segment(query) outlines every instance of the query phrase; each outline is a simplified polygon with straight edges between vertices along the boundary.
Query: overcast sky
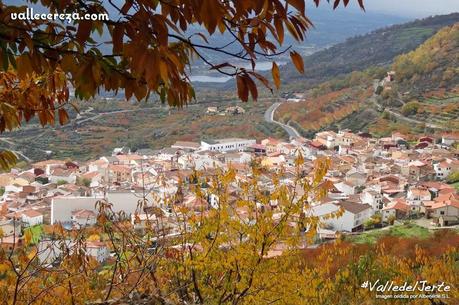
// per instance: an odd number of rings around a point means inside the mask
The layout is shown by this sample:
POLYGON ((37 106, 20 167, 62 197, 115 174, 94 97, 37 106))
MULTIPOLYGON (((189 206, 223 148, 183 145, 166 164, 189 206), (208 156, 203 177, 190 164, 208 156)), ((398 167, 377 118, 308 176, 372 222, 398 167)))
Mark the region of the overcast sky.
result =
MULTIPOLYGON (((363 0, 367 11, 382 12, 390 14, 411 17, 422 17, 439 14, 446 14, 454 12, 459 12, 459 0, 363 0)), ((351 2, 357 3, 357 0, 351 0, 351 2)))

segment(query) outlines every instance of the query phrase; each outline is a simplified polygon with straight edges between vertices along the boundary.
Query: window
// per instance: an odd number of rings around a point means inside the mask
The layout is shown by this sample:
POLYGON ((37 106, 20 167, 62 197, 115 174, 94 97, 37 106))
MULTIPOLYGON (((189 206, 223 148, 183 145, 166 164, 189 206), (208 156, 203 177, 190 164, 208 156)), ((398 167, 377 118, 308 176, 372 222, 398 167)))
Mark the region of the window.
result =
POLYGON ((440 215, 445 215, 445 211, 440 211, 440 215))

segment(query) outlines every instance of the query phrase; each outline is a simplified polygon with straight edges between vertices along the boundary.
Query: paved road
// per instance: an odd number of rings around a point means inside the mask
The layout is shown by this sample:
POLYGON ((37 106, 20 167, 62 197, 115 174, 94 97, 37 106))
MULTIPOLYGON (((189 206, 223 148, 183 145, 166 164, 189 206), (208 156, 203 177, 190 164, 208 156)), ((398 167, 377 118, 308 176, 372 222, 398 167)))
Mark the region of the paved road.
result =
POLYGON ((390 109, 387 108, 384 110, 395 116, 401 120, 403 120, 409 123, 421 124, 422 125, 424 124, 426 127, 434 129, 445 129, 445 127, 435 124, 425 122, 425 121, 418 120, 406 117, 401 114, 390 109))
MULTIPOLYGON (((406 117, 400 113, 395 111, 388 107, 385 107, 379 104, 376 99, 377 95, 374 93, 372 97, 370 97, 370 101, 374 104, 379 108, 383 109, 392 115, 403 121, 410 123, 421 124, 419 125, 424 125, 429 128, 436 129, 446 129, 444 128, 446 127, 435 124, 429 123, 428 122, 415 119, 406 117)), ((405 102, 401 99, 401 95, 399 93, 398 96, 396 100, 405 105, 405 102)), ((373 85, 375 89, 380 81, 375 81, 373 85)))
POLYGON ((395 111, 388 107, 385 107, 379 104, 376 99, 376 95, 372 95, 374 96, 370 97, 370 101, 374 104, 379 108, 380 108, 401 120, 410 123, 424 125, 429 128, 436 129, 445 129, 445 127, 435 124, 407 117, 398 112, 395 111))
POLYGON ((300 133, 294 128, 290 126, 274 120, 274 114, 277 109, 281 104, 280 102, 276 102, 267 109, 264 115, 264 118, 267 122, 276 124, 282 127, 288 134, 291 138, 294 137, 301 137, 300 133))
MULTIPOLYGON (((20 156, 28 162, 30 162, 33 160, 31 159, 22 153, 22 151, 12 150, 14 149, 8 149, 17 155, 18 156, 20 156)), ((11 139, 8 138, 0 138, 0 141, 2 141, 12 146, 15 146, 15 143, 9 140, 11 139)))

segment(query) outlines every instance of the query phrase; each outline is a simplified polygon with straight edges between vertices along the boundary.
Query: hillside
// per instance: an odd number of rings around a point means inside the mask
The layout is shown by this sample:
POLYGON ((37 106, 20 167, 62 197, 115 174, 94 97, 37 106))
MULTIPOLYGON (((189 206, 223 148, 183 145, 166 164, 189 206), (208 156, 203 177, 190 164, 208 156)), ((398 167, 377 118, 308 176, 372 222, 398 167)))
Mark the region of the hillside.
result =
POLYGON ((378 135, 386 135, 395 130, 401 130, 407 133, 423 133, 428 128, 439 130, 459 129, 459 64, 459 23, 443 28, 413 51, 402 54, 394 58, 392 65, 382 68, 373 67, 362 72, 353 72, 341 77, 337 77, 321 84, 306 92, 308 99, 299 103, 287 103, 279 107, 276 118, 281 121, 297 127, 305 135, 310 135, 316 131, 330 128, 334 129, 349 128, 355 131, 360 130, 368 130, 378 135), (394 80, 380 82, 381 92, 373 96, 374 84, 373 79, 381 79, 389 69, 394 71, 394 80))
POLYGON ((377 30, 365 35, 351 38, 342 43, 316 53, 304 59, 305 67, 305 71, 304 75, 299 75, 291 63, 280 69, 283 77, 289 83, 294 83, 294 87, 308 89, 314 85, 340 75, 356 71, 364 70, 372 66, 388 64, 397 56, 412 51, 442 28, 446 26, 451 25, 459 21, 459 13, 432 17, 403 24, 389 27, 377 30))
POLYGON ((435 90, 439 88, 443 88, 447 90, 459 84, 459 22, 454 25, 444 28, 414 51, 407 53, 396 58, 392 67, 396 74, 396 83, 402 89, 408 89, 414 85, 417 89, 421 91, 435 90))
MULTIPOLYGON (((419 111, 415 114, 419 119, 444 122, 450 119, 451 127, 459 112, 456 108, 457 98, 451 95, 457 82, 457 25, 451 32, 441 31, 417 50, 416 48, 443 25, 459 21, 459 13, 445 16, 439 16, 392 27, 351 39, 334 47, 305 58, 306 71, 302 79, 294 72, 295 78, 290 79, 284 74, 283 89, 287 91, 305 92, 308 99, 304 102, 281 105, 274 115, 276 119, 295 127, 308 137, 318 130, 330 128, 349 128, 355 130, 369 130, 383 136, 392 130, 409 130, 415 128, 415 132, 422 132, 424 127, 402 122, 381 112, 370 99, 373 91, 373 79, 380 79, 392 68, 388 66, 395 56, 407 50, 406 54, 396 59, 393 69, 401 76, 390 85, 394 90, 384 92, 377 102, 384 106, 392 107, 401 112, 400 95, 406 91, 414 92, 418 102, 423 104, 425 111, 419 111), (418 94, 413 88, 417 85, 430 89, 418 94), (416 66, 432 70, 430 74, 410 68, 416 66), (421 63, 429 63, 425 68, 421 63), (449 41, 456 41, 453 46, 449 41)), ((24 129, 3 134, 0 147, 21 151, 32 160, 39 160, 46 157, 46 151, 51 150, 57 158, 87 159, 102 154, 108 153, 115 147, 127 145, 132 148, 164 148, 179 140, 198 141, 202 138, 216 138, 236 136, 253 137, 259 139, 269 136, 286 137, 285 133, 279 126, 265 122, 263 116, 265 111, 271 104, 272 95, 264 92, 259 94, 266 97, 255 103, 240 104, 246 111, 245 115, 229 116, 210 116, 205 113, 208 106, 218 106, 224 108, 234 104, 234 88, 226 90, 198 89, 198 100, 204 104, 190 106, 183 110, 161 107, 155 104, 129 104, 121 101, 81 103, 82 119, 89 119, 76 126, 69 124, 63 128, 55 127, 24 129), (91 106, 94 110, 85 112, 91 106)), ((77 114, 71 111, 72 122, 76 120, 77 114)), ((402 96, 408 102, 414 97, 402 96)))
POLYGON ((80 114, 71 111, 71 123, 61 126, 41 128, 37 125, 33 124, 26 128, 4 134, 0 141, 0 147, 20 151, 29 158, 35 161, 45 159, 47 151, 53 151, 53 158, 84 160, 97 157, 103 154, 110 154, 115 147, 127 146, 134 150, 143 148, 160 149, 167 147, 179 140, 192 141, 199 141, 204 138, 247 137, 261 139, 270 136, 275 136, 279 138, 287 137, 286 133, 279 126, 265 122, 263 118, 264 111, 272 104, 271 100, 261 100, 256 103, 250 102, 242 105, 235 101, 224 101, 195 104, 183 109, 171 109, 165 106, 149 103, 141 103, 129 104, 122 100, 112 100, 106 101, 100 100, 92 103, 79 103, 80 114), (226 108, 237 104, 245 110, 244 114, 211 115, 206 113, 208 106, 218 107, 221 114, 226 108))
MULTIPOLYGON (((386 85, 379 98, 379 102, 411 119, 414 119, 446 129, 459 129, 459 22, 452 26, 444 28, 414 51, 399 56, 395 59, 391 68, 395 72, 394 81, 386 85)), ((378 123, 383 125, 387 122, 382 121, 378 123)))

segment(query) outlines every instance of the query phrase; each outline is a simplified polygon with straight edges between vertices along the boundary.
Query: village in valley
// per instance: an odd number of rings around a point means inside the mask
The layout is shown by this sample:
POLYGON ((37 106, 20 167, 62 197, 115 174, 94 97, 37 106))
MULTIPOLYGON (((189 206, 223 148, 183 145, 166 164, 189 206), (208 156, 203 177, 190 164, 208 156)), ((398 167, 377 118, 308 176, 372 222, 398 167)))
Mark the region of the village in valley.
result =
MULTIPOLYGON (((264 169, 259 181, 268 192, 272 186, 268 175, 283 169, 282 183, 293 188, 296 160, 300 155, 304 162, 301 166, 305 173, 312 172, 314 159, 327 157, 331 165, 325 179, 332 185, 327 195, 318 202, 311 202, 309 213, 321 219, 314 243, 308 243, 308 247, 333 240, 343 235, 358 235, 368 231, 384 230, 407 222, 431 230, 455 227, 459 222, 459 195, 453 181, 459 174, 459 134, 448 133, 438 136, 420 136, 416 141, 408 140, 404 134, 393 133, 391 137, 375 138, 369 133, 353 133, 347 130, 318 132, 313 140, 300 137, 291 137, 289 142, 272 138, 266 138, 258 142, 254 139, 230 138, 191 142, 179 141, 171 146, 160 150, 142 149, 132 152, 126 147, 117 148, 110 154, 88 162, 48 160, 35 163, 25 170, 14 169, 7 173, 0 174, 1 197, 0 208, 1 247, 11 250, 21 246, 26 231, 33 232, 33 241, 42 249, 51 242, 44 229, 57 224, 70 231, 97 225, 97 202, 104 200, 110 203, 114 212, 123 211, 135 231, 153 225, 149 220, 161 218, 162 226, 171 237, 179 232, 177 214, 173 211, 178 207, 186 207, 197 214, 218 208, 219 198, 203 184, 204 200, 181 185, 193 183, 192 175, 198 170, 203 176, 211 176, 218 170, 233 169, 236 174, 236 181, 246 179, 254 162, 264 169), (336 218, 324 217, 339 210, 343 212, 336 218), (147 206, 139 210, 140 199, 145 200, 147 206)), ((110 257, 110 245, 102 240, 86 240, 88 254, 101 263, 110 257)), ((230 191, 232 201, 237 202, 240 191, 234 182, 230 191)), ((43 260, 57 259, 59 252, 55 248, 52 254, 43 252, 43 260)), ((277 211, 274 202, 269 208, 277 211)))

